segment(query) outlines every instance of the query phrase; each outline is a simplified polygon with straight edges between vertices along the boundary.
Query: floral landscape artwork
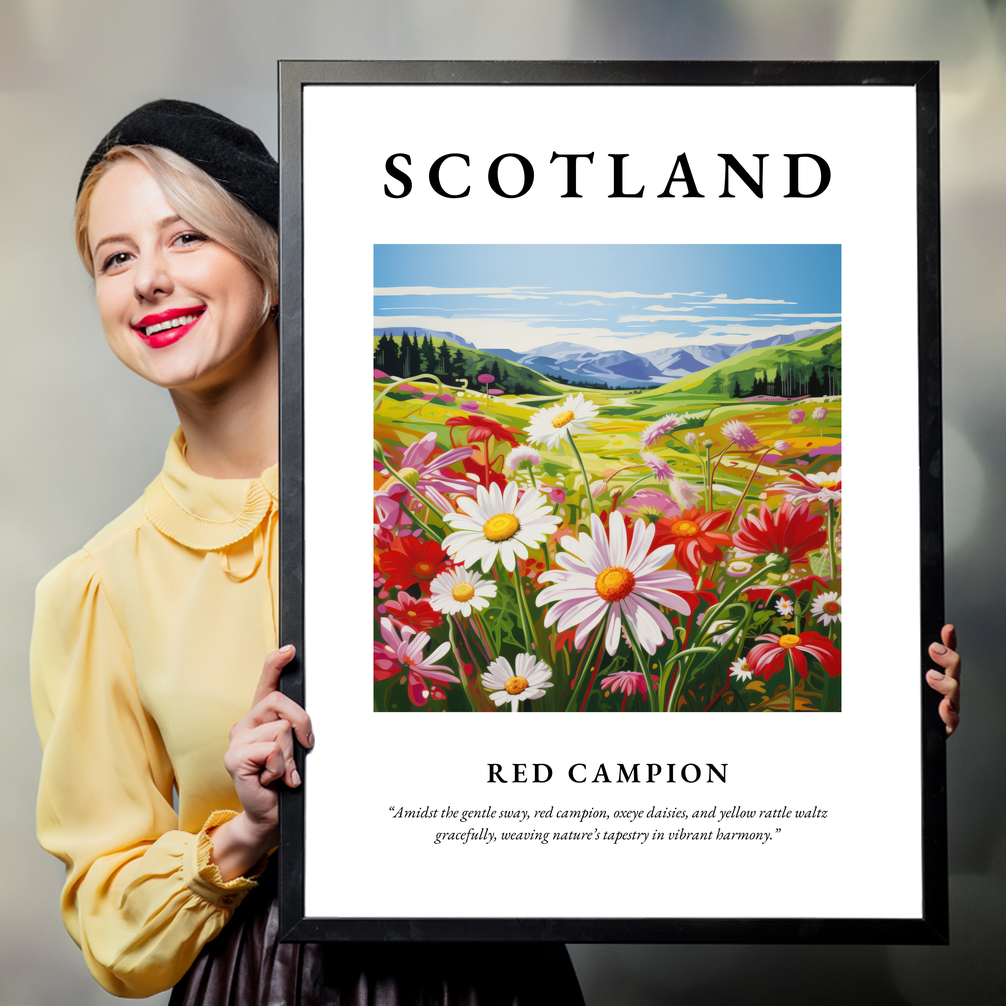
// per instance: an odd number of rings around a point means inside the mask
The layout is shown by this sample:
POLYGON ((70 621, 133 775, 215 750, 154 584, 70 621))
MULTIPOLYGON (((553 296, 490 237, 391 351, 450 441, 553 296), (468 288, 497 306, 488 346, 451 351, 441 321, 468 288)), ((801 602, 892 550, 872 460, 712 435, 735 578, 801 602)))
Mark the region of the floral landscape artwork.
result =
POLYGON ((385 712, 835 712, 841 709, 842 568, 841 367, 841 248, 834 245, 383 245, 375 246, 373 355, 374 710, 385 712))

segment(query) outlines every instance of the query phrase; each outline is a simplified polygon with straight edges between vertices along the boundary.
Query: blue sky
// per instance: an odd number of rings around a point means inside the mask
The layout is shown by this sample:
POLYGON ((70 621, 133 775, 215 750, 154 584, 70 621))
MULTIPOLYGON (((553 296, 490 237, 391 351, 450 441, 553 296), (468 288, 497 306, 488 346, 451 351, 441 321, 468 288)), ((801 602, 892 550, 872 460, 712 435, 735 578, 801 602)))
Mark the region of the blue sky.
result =
POLYGON ((741 344, 782 332, 831 327, 841 322, 841 247, 837 245, 375 245, 374 327, 401 326, 453 331, 481 348, 506 347, 520 352, 556 341, 574 342, 598 351, 625 350, 639 352, 680 345, 741 344))

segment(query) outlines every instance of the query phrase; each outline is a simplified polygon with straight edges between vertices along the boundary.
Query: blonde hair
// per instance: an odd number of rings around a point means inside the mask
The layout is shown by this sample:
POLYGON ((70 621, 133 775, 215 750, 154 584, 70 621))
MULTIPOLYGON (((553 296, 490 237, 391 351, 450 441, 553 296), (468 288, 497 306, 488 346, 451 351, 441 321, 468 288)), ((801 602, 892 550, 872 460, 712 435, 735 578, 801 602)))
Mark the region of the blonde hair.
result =
POLYGON ((262 319, 264 323, 278 297, 278 236, 275 229, 243 204, 195 164, 166 148, 144 145, 112 147, 92 169, 82 187, 76 203, 74 221, 75 241, 79 257, 90 275, 94 277, 94 264, 88 240, 90 202, 97 184, 115 162, 129 158, 137 160, 148 169, 162 190, 169 205, 185 221, 237 255, 259 279, 263 288, 263 308, 262 319))

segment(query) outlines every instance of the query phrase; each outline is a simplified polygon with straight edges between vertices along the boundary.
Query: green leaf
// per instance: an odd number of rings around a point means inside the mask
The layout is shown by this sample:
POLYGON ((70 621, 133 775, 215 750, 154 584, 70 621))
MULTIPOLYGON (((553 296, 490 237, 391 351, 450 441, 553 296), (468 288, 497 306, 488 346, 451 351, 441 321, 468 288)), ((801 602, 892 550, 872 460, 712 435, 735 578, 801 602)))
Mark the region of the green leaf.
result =
POLYGON ((818 576, 824 578, 830 577, 831 573, 831 567, 829 555, 827 550, 814 553, 810 556, 810 563, 813 573, 818 576))

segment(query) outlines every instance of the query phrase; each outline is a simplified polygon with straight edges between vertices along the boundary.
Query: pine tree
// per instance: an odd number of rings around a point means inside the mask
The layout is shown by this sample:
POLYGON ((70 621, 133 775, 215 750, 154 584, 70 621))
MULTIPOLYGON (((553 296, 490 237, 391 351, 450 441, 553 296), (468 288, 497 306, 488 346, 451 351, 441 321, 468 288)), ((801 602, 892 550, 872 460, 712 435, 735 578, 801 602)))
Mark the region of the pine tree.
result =
POLYGON ((409 348, 409 360, 410 374, 414 376, 423 372, 422 367, 422 362, 420 358, 420 341, 414 334, 414 339, 409 348))
POLYGON ((442 340, 437 352, 439 364, 439 372, 449 379, 451 375, 450 353, 446 340, 442 340))
POLYGON ((412 344, 407 332, 403 332, 400 348, 399 361, 399 369, 401 377, 408 378, 412 373, 410 366, 412 355, 412 344))
POLYGON ((420 350, 421 362, 421 368, 423 372, 432 374, 436 371, 437 355, 433 346, 431 337, 427 334, 422 341, 420 350))

